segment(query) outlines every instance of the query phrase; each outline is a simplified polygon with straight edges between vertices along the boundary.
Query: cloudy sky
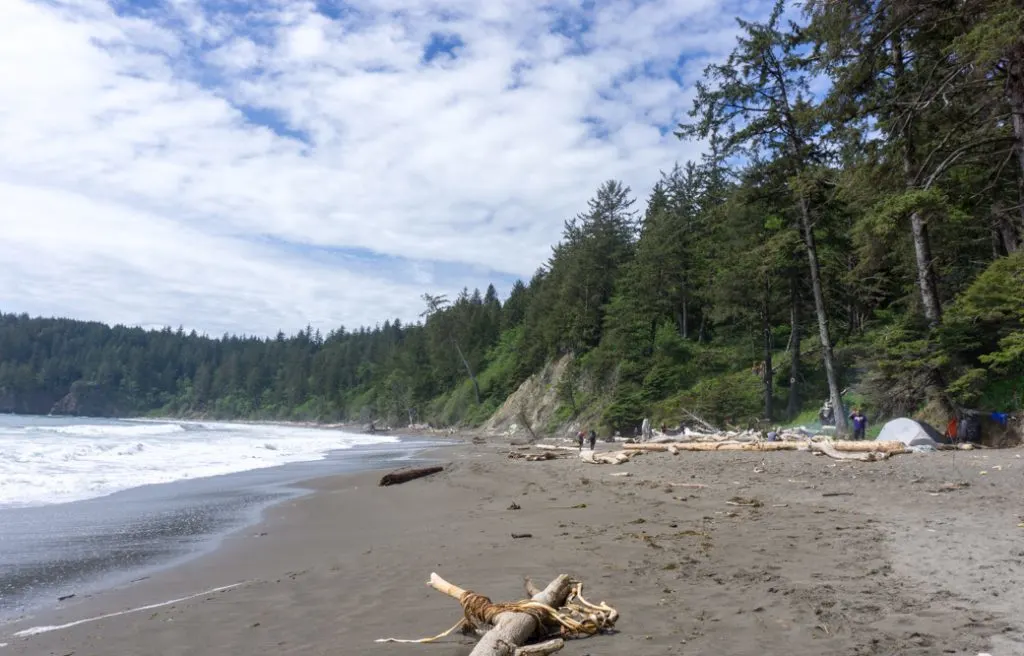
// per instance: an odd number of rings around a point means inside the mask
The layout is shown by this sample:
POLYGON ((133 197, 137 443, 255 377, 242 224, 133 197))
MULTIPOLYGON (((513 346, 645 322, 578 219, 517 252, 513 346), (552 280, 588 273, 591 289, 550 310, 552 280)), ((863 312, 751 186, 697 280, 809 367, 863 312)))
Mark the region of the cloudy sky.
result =
POLYGON ((642 199, 661 170, 698 155, 701 145, 681 143, 670 132, 691 106, 693 85, 705 65, 728 54, 738 30, 733 17, 762 18, 770 7, 762 0, 0 0, 0 311, 63 316, 147 326, 180 325, 213 334, 293 332, 308 323, 323 329, 375 324, 389 317, 416 319, 423 291, 448 294, 494 282, 503 295, 517 277, 528 278, 550 252, 565 219, 579 212, 603 179, 623 179, 642 199))

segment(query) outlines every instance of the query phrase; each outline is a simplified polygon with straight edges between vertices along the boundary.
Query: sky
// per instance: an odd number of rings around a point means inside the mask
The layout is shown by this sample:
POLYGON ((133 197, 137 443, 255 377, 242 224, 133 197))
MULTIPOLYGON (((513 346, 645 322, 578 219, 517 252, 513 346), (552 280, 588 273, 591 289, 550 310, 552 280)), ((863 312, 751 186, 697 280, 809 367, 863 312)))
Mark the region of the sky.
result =
POLYGON ((619 178, 643 201, 661 171, 700 155, 702 144, 681 142, 671 132, 691 108, 695 84, 706 64, 726 58, 739 31, 734 17, 765 18, 770 0, 220 0, 0 0, 0 310, 154 327, 180 326, 209 334, 269 335, 301 329, 373 326, 387 319, 417 320, 423 292, 449 294, 494 284, 503 297, 517 278, 528 280, 558 240, 565 220, 582 211, 602 181, 619 178))

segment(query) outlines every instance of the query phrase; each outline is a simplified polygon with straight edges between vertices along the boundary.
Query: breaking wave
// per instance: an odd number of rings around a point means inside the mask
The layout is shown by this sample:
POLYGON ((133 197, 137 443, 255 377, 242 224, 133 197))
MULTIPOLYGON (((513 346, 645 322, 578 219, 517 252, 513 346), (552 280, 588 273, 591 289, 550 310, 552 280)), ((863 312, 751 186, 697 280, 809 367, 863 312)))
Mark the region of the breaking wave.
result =
POLYGON ((352 434, 338 430, 250 424, 111 421, 82 423, 54 420, 3 417, 0 423, 0 507, 33 506, 67 502, 102 496, 133 487, 237 472, 323 458, 330 452, 365 445, 394 442, 398 439, 390 436, 352 434))

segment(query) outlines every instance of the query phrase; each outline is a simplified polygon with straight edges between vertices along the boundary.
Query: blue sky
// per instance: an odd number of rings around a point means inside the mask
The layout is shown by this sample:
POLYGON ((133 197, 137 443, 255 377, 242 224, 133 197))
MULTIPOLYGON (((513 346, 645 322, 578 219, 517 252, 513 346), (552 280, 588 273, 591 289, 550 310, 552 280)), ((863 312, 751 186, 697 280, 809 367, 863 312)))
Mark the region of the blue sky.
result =
POLYGON ((764 18, 770 1, 654 0, 352 0, 213 0, 2 0, 0 18, 0 310, 151 326, 182 325, 212 334, 292 332, 308 324, 324 330, 418 317, 422 292, 447 293, 494 283, 503 295, 518 276, 527 279, 548 256, 565 220, 581 210, 602 180, 621 178, 643 199, 660 171, 699 155, 700 144, 680 143, 670 132, 691 106, 693 84, 706 64, 726 57, 737 33, 734 17, 764 18))

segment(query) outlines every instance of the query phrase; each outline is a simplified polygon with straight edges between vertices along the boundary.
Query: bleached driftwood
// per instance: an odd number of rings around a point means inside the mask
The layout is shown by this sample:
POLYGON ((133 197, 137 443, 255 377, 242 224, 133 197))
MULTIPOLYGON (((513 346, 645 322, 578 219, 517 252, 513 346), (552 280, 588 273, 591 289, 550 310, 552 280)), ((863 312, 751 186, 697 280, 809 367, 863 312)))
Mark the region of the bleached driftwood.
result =
POLYGON ((567 575, 560 575, 543 590, 539 590, 527 579, 526 588, 532 599, 513 603, 495 603, 483 596, 461 588, 432 573, 428 585, 441 592, 458 600, 464 609, 464 618, 446 632, 434 637, 418 640, 380 639, 375 642, 429 643, 435 641, 460 629, 472 631, 482 637, 469 656, 544 656, 560 650, 564 645, 563 637, 582 637, 591 636, 613 627, 618 617, 618 612, 606 604, 591 604, 582 597, 582 584, 571 580, 567 575), (536 638, 545 642, 527 644, 536 638))
POLYGON ((540 444, 536 444, 531 447, 532 448, 547 450, 579 451, 580 450, 578 446, 564 446, 556 445, 540 444))
POLYGON ((580 458, 585 462, 589 464, 609 464, 616 465, 628 462, 635 453, 626 451, 599 453, 589 450, 585 450, 580 453, 580 458))
POLYGON ((805 443, 789 442, 772 442, 750 443, 729 441, 727 442, 694 442, 663 444, 628 444, 623 447, 629 451, 646 451, 669 452, 673 448, 679 451, 761 451, 794 450, 806 447, 805 443))
POLYGON ((545 461, 565 458, 571 455, 563 452, 553 452, 547 451, 537 454, 530 454, 513 451, 508 453, 508 459, 523 459, 529 462, 545 461))
POLYGON ((828 443, 838 451, 845 452, 879 452, 893 455, 905 453, 909 451, 906 445, 899 441, 868 441, 860 440, 856 441, 844 440, 840 440, 830 441, 826 440, 822 443, 828 443))
POLYGON ((904 453, 908 450, 903 443, 896 441, 879 442, 875 441, 824 441, 816 443, 805 441, 744 442, 731 440, 720 442, 679 442, 667 444, 628 444, 623 447, 628 451, 650 451, 671 452, 672 448, 682 451, 768 451, 809 450, 811 444, 829 444, 834 451, 850 453, 878 453, 895 454, 904 453))
POLYGON ((870 462, 883 460, 894 454, 903 452, 901 451, 841 451, 835 448, 833 444, 828 442, 810 443, 810 451, 823 454, 831 458, 838 460, 870 462))
POLYGON ((561 650, 565 644, 561 638, 556 638, 544 642, 520 647, 515 650, 515 656, 547 656, 561 650))
POLYGON ((673 442, 678 441, 678 436, 660 434, 645 441, 644 443, 654 444, 663 443, 669 443, 673 442))

